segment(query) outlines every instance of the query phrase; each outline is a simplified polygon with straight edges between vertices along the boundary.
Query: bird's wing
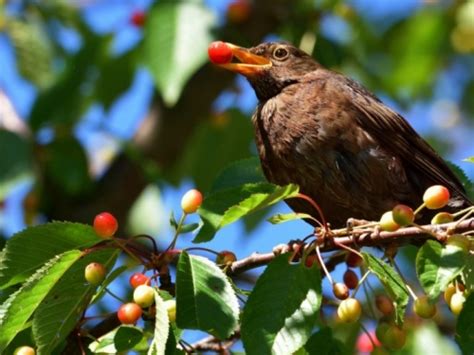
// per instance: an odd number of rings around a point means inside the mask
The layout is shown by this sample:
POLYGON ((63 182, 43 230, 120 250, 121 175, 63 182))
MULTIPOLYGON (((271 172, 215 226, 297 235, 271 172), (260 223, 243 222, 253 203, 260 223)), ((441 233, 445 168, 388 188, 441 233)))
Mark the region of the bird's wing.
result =
POLYGON ((415 170, 429 181, 447 186, 467 201, 469 201, 462 184, 445 162, 418 134, 403 117, 386 106, 375 96, 355 81, 341 75, 337 75, 335 90, 341 94, 346 96, 345 100, 347 104, 352 106, 360 114, 355 117, 359 125, 377 141, 382 142, 384 147, 395 156, 399 156, 405 164, 409 164, 411 169, 415 170))

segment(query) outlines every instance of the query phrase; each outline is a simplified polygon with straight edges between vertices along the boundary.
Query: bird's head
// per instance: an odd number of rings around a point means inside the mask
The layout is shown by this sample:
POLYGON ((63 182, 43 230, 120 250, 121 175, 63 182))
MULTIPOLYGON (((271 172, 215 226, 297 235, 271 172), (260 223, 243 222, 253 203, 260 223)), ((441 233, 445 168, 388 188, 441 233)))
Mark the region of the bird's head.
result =
POLYGON ((310 55, 290 44, 277 42, 268 42, 248 49, 228 43, 226 44, 231 48, 233 56, 240 62, 235 62, 223 64, 219 64, 220 67, 244 75, 248 80, 254 89, 257 96, 260 101, 265 101, 281 92, 284 87, 295 83, 306 74, 321 67, 310 55))

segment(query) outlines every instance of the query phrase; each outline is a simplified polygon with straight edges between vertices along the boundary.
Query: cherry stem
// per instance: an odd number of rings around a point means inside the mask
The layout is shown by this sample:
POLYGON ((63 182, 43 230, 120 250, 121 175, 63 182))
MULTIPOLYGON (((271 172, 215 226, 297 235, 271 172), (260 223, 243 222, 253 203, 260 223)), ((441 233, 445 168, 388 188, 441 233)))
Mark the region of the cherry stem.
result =
POLYGON ((154 238, 148 235, 144 234, 141 234, 139 235, 134 236, 130 239, 135 239, 144 238, 150 240, 152 242, 153 248, 155 254, 158 254, 158 248, 156 242, 154 238))
POLYGON ((132 252, 126 247, 127 242, 126 240, 124 244, 120 244, 122 243, 118 241, 120 240, 114 238, 113 241, 116 245, 126 253, 133 259, 139 263, 137 264, 144 264, 143 260, 140 259, 137 255, 132 252))
POLYGON ((172 241, 166 250, 167 251, 171 249, 174 249, 179 235, 181 231, 182 226, 187 215, 185 212, 184 212, 180 218, 180 219, 176 228, 176 230, 172 241))
POLYGON ((357 285, 352 294, 352 297, 356 297, 355 296, 358 291, 360 287, 364 282, 370 273, 370 271, 366 271, 365 273, 359 281, 357 285))
POLYGON ((327 278, 330 283, 330 284, 334 284, 334 282, 330 274, 327 269, 323 259, 321 255, 319 246, 316 246, 315 251, 316 249, 316 254, 321 265, 325 274, 326 274, 327 278))
POLYGON ((426 207, 426 203, 422 203, 414 212, 414 215, 417 215, 422 209, 426 207))
POLYGON ((452 217, 457 217, 467 212, 473 213, 471 212, 474 211, 474 206, 470 206, 470 207, 464 209, 452 214, 454 216, 452 217))
POLYGON ((213 250, 207 248, 199 247, 192 247, 188 248, 185 248, 184 251, 203 251, 208 252, 215 255, 219 255, 219 252, 217 252, 213 250))
POLYGON ((106 287, 105 289, 104 289, 107 294, 108 292, 108 294, 122 303, 126 303, 128 302, 124 300, 115 294, 106 287))
POLYGON ((454 226, 456 227, 463 221, 467 219, 468 217, 474 213, 474 207, 470 207, 466 212, 468 212, 458 220, 456 225, 454 226))
POLYGON ((341 248, 346 250, 350 252, 350 253, 354 253, 360 257, 363 258, 362 254, 358 251, 346 245, 342 244, 337 241, 337 238, 333 238, 333 240, 334 244, 341 248))
POLYGON ((320 216, 322 223, 318 221, 320 225, 324 228, 327 233, 329 232, 329 229, 324 215, 320 207, 313 199, 306 195, 301 193, 299 193, 293 197, 298 198, 300 198, 305 200, 311 204, 317 211, 320 216))

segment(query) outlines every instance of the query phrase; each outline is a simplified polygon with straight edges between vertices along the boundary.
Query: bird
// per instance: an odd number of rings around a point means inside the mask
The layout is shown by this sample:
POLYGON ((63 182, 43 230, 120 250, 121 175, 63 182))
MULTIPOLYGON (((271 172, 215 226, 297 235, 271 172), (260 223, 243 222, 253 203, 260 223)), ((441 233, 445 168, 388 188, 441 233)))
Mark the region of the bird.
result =
MULTIPOLYGON (((404 204, 415 208, 421 204, 424 191, 432 185, 442 185, 449 188, 451 195, 447 210, 454 211, 472 205, 461 182, 441 157, 411 126, 402 116, 387 106, 377 97, 357 82, 342 74, 325 68, 310 55, 289 43, 277 42, 267 42, 248 49, 226 42, 236 61, 217 64, 222 68, 241 74, 248 80, 258 99, 258 104, 252 118, 257 148, 263 172, 269 182, 280 185, 298 184, 301 192, 317 203, 332 227, 344 227, 351 218, 373 221, 379 220, 381 215, 398 204, 404 204)), ((303 199, 287 199, 287 204, 296 212, 319 216, 314 207, 303 199)), ((434 215, 426 212, 419 219, 426 222, 434 215)))

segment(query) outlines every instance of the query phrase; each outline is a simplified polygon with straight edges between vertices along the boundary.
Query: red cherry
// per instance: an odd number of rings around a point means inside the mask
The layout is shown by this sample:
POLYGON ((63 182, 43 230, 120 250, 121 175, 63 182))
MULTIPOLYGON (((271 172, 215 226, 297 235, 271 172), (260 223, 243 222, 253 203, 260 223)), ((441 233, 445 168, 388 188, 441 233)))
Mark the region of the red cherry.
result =
POLYGON ((358 276, 357 275, 353 270, 349 269, 347 269, 344 274, 343 276, 343 280, 346 286, 350 289, 354 289, 357 287, 359 280, 358 276))
POLYGON ((114 235, 118 228, 118 223, 115 217, 111 214, 107 212, 102 212, 95 217, 93 224, 94 229, 97 235, 103 238, 110 238, 114 235))
POLYGON ((363 262, 363 258, 359 255, 353 252, 349 252, 346 257, 346 265, 349 267, 359 267, 363 262))
POLYGON ((144 11, 143 11, 138 10, 133 12, 130 18, 130 22, 135 26, 138 27, 143 27, 146 21, 146 15, 144 11))
POLYGON ((118 318, 122 324, 135 324, 141 316, 142 314, 142 310, 140 306, 138 304, 134 303, 127 303, 122 305, 119 309, 117 313, 118 318))
POLYGON ((384 295, 377 295, 375 299, 376 306, 379 311, 384 315, 391 315, 394 311, 394 306, 392 300, 388 297, 384 295))
POLYGON ((441 185, 435 185, 428 188, 425 192, 423 196, 423 200, 425 204, 428 209, 438 209, 444 207, 448 203, 450 198, 450 194, 449 190, 445 187, 441 185))
POLYGON ((224 64, 229 63, 232 59, 233 55, 232 50, 227 44, 221 41, 215 41, 210 44, 208 48, 208 55, 211 62, 215 64, 224 64))
POLYGON ((136 288, 140 285, 148 285, 150 284, 150 280, 149 277, 148 277, 142 273, 137 272, 133 274, 132 274, 129 280, 130 285, 135 289, 136 288))
POLYGON ((305 262, 305 266, 309 268, 311 268, 316 262, 316 265, 320 266, 319 260, 318 259, 316 255, 317 254, 310 254, 306 256, 305 262))
POLYGON ((356 345, 358 351, 364 353, 368 353, 373 352, 374 348, 372 341, 374 342, 377 347, 381 345, 379 340, 377 338, 374 331, 370 331, 370 338, 367 333, 363 332, 360 334, 357 340, 356 345))

